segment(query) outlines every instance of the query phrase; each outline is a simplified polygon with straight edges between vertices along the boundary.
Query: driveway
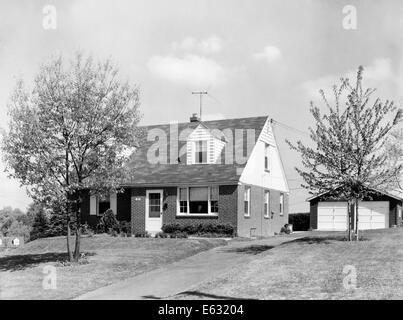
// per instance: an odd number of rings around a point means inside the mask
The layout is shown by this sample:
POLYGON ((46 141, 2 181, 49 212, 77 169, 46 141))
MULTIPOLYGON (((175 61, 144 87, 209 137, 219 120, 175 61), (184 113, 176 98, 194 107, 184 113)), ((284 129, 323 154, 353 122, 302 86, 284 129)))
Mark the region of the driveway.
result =
POLYGON ((230 269, 253 260, 256 255, 273 248, 283 243, 305 236, 305 233, 294 233, 296 234, 279 236, 258 240, 230 240, 227 246, 218 247, 198 254, 163 267, 96 290, 87 293, 76 298, 80 300, 105 299, 122 299, 126 300, 151 299, 161 299, 173 296, 183 292, 190 291, 199 284, 213 277, 229 271, 230 269))

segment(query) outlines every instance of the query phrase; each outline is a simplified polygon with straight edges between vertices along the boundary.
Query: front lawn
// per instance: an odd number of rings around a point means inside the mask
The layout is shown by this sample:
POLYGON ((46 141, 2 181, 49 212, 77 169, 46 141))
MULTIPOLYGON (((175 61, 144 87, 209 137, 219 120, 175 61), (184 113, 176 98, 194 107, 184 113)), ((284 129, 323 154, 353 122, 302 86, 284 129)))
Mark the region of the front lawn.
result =
POLYGON ((364 232, 365 241, 351 243, 344 241, 345 233, 336 233, 308 232, 303 238, 290 241, 275 247, 269 247, 257 254, 252 261, 235 267, 228 272, 192 289, 188 292, 172 298, 183 299, 200 299, 200 297, 223 297, 262 299, 403 299, 403 228, 376 230, 364 232), (351 266, 356 269, 356 288, 354 289, 346 276, 353 276, 351 266), (347 288, 343 284, 344 278, 347 288))
POLYGON ((82 251, 86 254, 79 265, 66 263, 66 241, 65 237, 48 238, 36 240, 27 244, 23 247, 0 254, 0 299, 68 299, 103 286, 134 276, 140 273, 154 269, 219 245, 223 245, 227 242, 222 240, 206 239, 195 240, 187 239, 169 239, 112 237, 107 235, 98 235, 91 237, 83 237, 82 242, 82 251), (49 265, 56 266, 57 278, 57 288, 44 290, 42 284, 44 277, 44 267, 49 265))

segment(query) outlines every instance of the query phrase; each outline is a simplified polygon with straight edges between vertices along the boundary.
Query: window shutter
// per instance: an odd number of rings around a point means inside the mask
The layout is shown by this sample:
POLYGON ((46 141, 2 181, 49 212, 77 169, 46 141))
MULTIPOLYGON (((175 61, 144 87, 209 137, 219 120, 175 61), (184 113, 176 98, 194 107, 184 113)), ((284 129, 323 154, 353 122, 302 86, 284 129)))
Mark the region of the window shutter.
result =
POLYGON ((110 208, 116 216, 117 212, 117 194, 115 193, 111 193, 110 196, 110 208))
POLYGON ((90 215, 97 215, 97 198, 94 194, 93 196, 90 196, 90 215))

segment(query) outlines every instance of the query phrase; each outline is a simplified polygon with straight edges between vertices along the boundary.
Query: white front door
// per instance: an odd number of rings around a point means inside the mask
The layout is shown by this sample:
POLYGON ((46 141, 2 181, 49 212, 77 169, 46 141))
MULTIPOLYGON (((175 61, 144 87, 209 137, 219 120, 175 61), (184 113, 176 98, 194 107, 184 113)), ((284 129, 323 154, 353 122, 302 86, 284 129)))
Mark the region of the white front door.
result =
POLYGON ((163 190, 146 190, 145 213, 146 214, 145 225, 146 231, 152 234, 154 234, 161 231, 162 223, 163 198, 163 190))

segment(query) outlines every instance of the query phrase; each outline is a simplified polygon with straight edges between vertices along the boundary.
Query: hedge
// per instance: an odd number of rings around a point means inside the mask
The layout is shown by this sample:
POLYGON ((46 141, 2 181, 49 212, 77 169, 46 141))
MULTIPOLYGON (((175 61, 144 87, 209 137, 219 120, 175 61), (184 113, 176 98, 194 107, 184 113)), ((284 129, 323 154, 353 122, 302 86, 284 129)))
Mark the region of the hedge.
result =
POLYGON ((228 236, 233 236, 235 231, 234 227, 230 224, 210 223, 205 223, 189 224, 183 225, 176 223, 170 223, 162 225, 162 231, 168 234, 181 233, 185 233, 189 235, 207 235, 228 236))

